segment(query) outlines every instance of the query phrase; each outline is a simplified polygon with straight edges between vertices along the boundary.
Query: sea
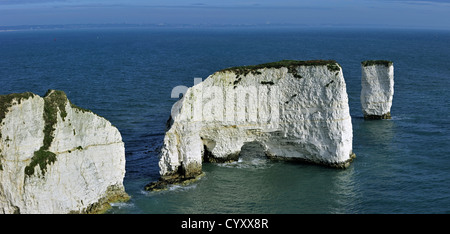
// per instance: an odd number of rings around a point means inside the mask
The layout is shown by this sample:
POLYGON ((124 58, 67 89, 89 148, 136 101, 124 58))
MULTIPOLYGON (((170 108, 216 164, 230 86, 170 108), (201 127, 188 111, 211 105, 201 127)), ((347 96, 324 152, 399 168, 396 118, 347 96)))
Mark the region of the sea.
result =
POLYGON ((418 29, 271 27, 102 27, 14 30, 0 31, 0 95, 12 93, 31 92, 43 96, 48 89, 63 90, 74 104, 90 110, 107 119, 118 128, 125 143, 126 161, 125 190, 132 197, 128 202, 114 203, 108 214, 434 214, 450 213, 450 31, 418 29), (283 60, 335 60, 341 65, 346 82, 353 127, 353 148, 356 158, 347 169, 335 169, 317 165, 268 160, 257 146, 244 149, 238 162, 203 165, 204 176, 196 182, 186 185, 172 185, 168 190, 156 192, 145 191, 143 186, 159 178, 158 160, 171 108, 178 99, 171 97, 171 90, 178 86, 194 86, 194 78, 204 79, 214 72, 228 67, 258 64, 283 60), (364 120, 360 103, 361 81, 361 60, 391 60, 394 64, 394 96, 390 120, 364 120))

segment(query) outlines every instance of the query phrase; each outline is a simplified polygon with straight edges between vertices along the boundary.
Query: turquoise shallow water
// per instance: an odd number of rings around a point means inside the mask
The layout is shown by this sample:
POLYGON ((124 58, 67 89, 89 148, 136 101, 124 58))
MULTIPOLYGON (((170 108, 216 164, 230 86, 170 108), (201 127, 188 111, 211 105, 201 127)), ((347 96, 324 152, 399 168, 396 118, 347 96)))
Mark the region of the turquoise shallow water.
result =
POLYGON ((72 102, 79 106, 90 109, 111 121, 121 131, 126 147, 126 165, 125 188, 132 197, 129 202, 116 204, 108 213, 450 213, 450 154, 450 123, 448 119, 450 112, 450 65, 450 31, 335 29, 213 28, 205 29, 147 28, 95 29, 0 32, 0 94, 30 91, 43 96, 48 89, 64 90, 72 102), (339 170, 310 165, 270 161, 261 156, 256 149, 247 151, 239 162, 228 164, 204 164, 205 177, 189 186, 174 186, 164 192, 147 192, 143 190, 144 185, 158 178, 158 148, 162 142, 166 122, 175 99, 170 98, 171 89, 179 85, 193 86, 194 77, 205 77, 225 67, 264 63, 283 59, 309 60, 314 59, 335 59, 343 68, 348 93, 353 126, 355 160, 347 170, 339 170), (359 100, 360 88, 360 62, 367 59, 385 59, 394 61, 395 77, 395 91, 392 109, 392 120, 363 121, 359 100))

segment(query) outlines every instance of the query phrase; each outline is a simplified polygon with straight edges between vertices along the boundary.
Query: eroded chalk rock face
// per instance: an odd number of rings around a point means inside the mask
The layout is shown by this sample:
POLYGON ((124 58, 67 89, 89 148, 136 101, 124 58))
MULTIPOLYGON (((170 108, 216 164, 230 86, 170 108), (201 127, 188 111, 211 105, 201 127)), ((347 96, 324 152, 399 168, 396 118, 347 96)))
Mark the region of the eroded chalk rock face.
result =
POLYGON ((105 119, 87 110, 74 106, 67 98, 63 91, 50 90, 44 98, 32 93, 13 94, 0 96, 0 213, 94 213, 103 211, 108 206, 108 202, 116 200, 125 200, 129 197, 124 191, 123 180, 125 173, 125 155, 124 144, 118 129, 105 119))
POLYGON ((394 92, 394 70, 392 61, 378 60, 368 60, 361 63, 362 74, 361 87, 361 104, 363 113, 365 119, 391 119, 391 109, 394 92))
POLYGON ((188 89, 184 96, 173 107, 171 124, 165 136, 159 164, 161 178, 159 182, 150 183, 145 189, 151 190, 161 188, 164 182, 170 183, 192 178, 202 173, 202 162, 225 162, 237 160, 244 143, 257 142, 269 158, 305 161, 335 167, 347 167, 353 158, 352 147, 352 126, 345 83, 341 67, 334 61, 301 61, 283 60, 283 61, 253 66, 238 67, 221 70, 211 75, 202 82, 188 89))

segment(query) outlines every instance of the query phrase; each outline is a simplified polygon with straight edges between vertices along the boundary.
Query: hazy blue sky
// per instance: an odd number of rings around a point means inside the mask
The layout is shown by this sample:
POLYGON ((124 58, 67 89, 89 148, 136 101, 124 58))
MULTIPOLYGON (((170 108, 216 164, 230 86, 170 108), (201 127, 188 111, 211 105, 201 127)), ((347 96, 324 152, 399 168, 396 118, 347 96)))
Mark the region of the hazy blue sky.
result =
POLYGON ((94 24, 113 23, 146 24, 295 24, 315 26, 328 25, 357 26, 405 27, 450 29, 450 0, 301 0, 252 0, 248 1, 228 0, 107 0, 0 0, 0 26, 35 24, 94 24))

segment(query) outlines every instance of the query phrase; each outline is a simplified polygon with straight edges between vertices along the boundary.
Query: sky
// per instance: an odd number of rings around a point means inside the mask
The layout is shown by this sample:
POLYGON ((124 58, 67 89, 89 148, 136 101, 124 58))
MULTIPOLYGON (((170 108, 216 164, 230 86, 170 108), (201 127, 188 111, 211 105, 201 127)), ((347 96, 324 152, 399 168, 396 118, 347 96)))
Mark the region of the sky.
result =
POLYGON ((317 26, 368 27, 403 28, 425 28, 450 30, 450 0, 258 0, 151 0, 0 0, 0 26, 35 25, 88 24, 143 24, 176 25, 182 24, 197 25, 284 25, 317 26))

